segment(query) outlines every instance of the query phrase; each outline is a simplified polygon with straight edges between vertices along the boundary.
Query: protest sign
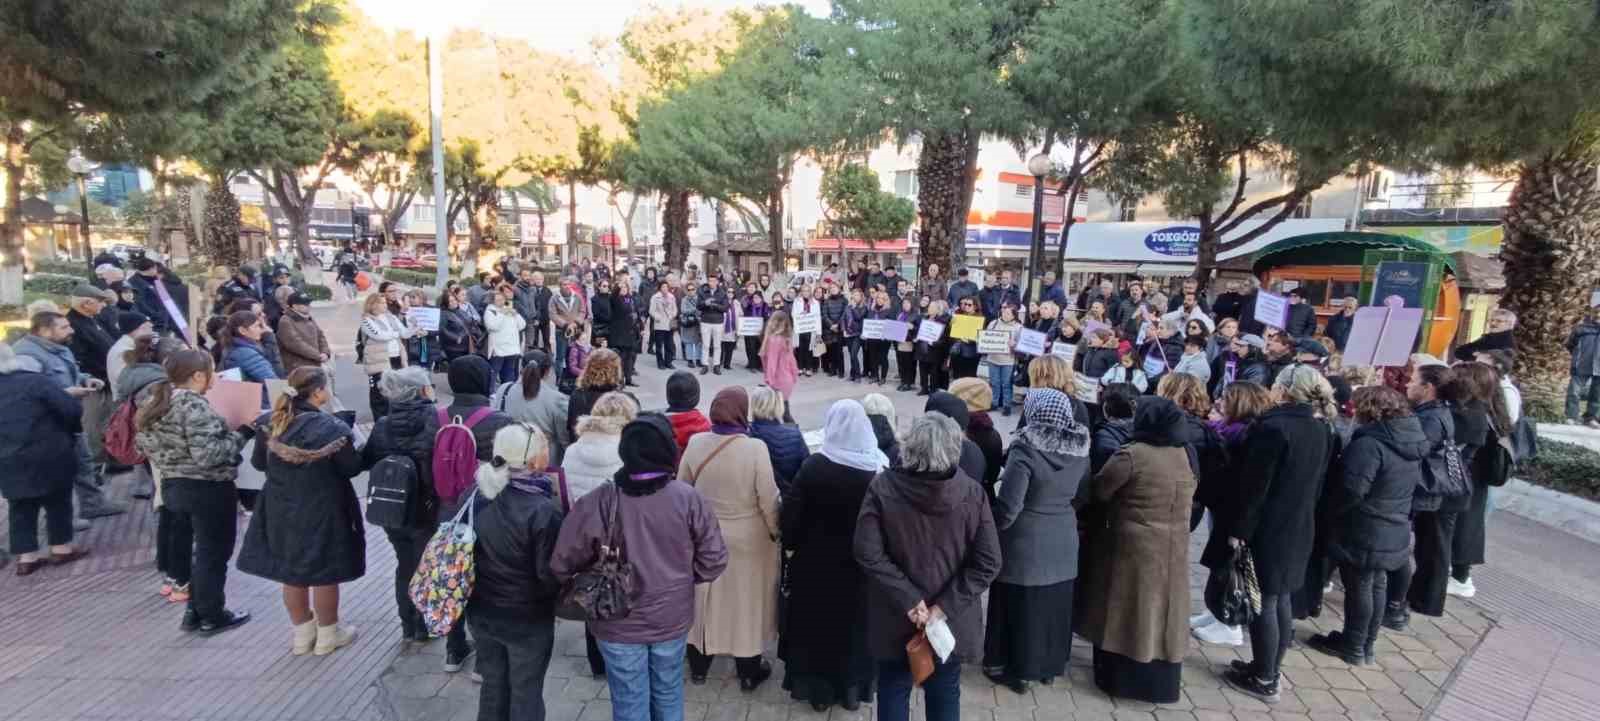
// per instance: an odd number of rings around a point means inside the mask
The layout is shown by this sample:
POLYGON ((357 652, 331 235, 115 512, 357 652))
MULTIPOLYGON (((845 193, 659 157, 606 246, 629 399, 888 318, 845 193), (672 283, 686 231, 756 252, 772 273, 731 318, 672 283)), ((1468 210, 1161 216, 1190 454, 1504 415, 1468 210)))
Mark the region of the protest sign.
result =
POLYGON ((796 315, 794 319, 794 329, 797 334, 811 334, 820 332, 821 328, 820 309, 814 305, 810 313, 803 315, 796 315))
POLYGON ((952 317, 950 334, 952 338, 968 341, 975 340, 982 328, 984 318, 980 316, 962 315, 956 315, 952 317))
POLYGON ((1052 344, 1051 351, 1053 355, 1060 357, 1066 361, 1069 365, 1073 363, 1077 350, 1076 344, 1070 343, 1063 341, 1057 341, 1052 344))
POLYGON ((412 307, 407 310, 407 319, 412 326, 430 332, 438 331, 440 323, 440 309, 429 307, 412 307))
POLYGON ((887 340, 901 342, 906 340, 911 330, 910 324, 904 322, 888 320, 884 320, 882 328, 882 339, 887 340))
POLYGON ((1286 297, 1264 291, 1258 291, 1257 296, 1254 319, 1270 327, 1281 329, 1285 328, 1289 311, 1289 303, 1286 297))
POLYGON ((1424 291, 1430 264, 1426 262, 1385 261, 1377 264, 1374 276, 1373 289, 1369 301, 1369 305, 1380 307, 1388 305, 1389 298, 1396 297, 1402 299, 1402 306, 1408 308, 1422 308, 1424 291))
POLYGON ((1090 320, 1084 324, 1082 332, 1086 335, 1094 333, 1095 330, 1102 329, 1113 330, 1111 325, 1100 321, 1090 320))
POLYGON ((978 341, 978 350, 980 354, 1002 354, 1010 352, 1011 332, 1004 330, 985 330, 979 332, 978 341))
POLYGON ((1022 328, 1019 332, 1015 351, 1022 353, 1035 356, 1045 355, 1046 337, 1044 333, 1022 328))
POLYGON ((945 330, 945 325, 931 320, 923 320, 920 325, 918 335, 916 339, 918 342, 937 343, 942 337, 945 330))
POLYGON ((1366 307, 1357 310, 1343 356, 1343 364, 1352 367, 1402 367, 1408 364, 1423 318, 1424 309, 1396 307, 1366 307))
POLYGON ((884 320, 872 319, 864 320, 861 335, 862 340, 881 340, 885 338, 884 331, 884 320))
POLYGON ((741 317, 738 321, 738 334, 741 336, 759 336, 763 332, 765 319, 758 317, 741 317))
POLYGON ((262 384, 258 383, 226 380, 219 377, 205 396, 212 407, 225 421, 229 429, 235 429, 251 422, 262 414, 262 384))

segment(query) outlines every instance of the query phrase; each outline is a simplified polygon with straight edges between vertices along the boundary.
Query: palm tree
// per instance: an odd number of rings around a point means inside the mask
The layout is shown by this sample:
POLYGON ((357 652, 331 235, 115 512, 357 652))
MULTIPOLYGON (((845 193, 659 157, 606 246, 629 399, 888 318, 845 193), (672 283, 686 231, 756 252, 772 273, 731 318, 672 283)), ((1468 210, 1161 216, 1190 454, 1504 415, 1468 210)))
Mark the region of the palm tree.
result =
POLYGON ((510 189, 514 210, 520 222, 520 203, 524 200, 528 201, 538 220, 538 236, 537 243, 540 247, 539 252, 542 258, 546 216, 556 213, 562 206, 553 186, 544 177, 534 176, 527 181, 510 189))

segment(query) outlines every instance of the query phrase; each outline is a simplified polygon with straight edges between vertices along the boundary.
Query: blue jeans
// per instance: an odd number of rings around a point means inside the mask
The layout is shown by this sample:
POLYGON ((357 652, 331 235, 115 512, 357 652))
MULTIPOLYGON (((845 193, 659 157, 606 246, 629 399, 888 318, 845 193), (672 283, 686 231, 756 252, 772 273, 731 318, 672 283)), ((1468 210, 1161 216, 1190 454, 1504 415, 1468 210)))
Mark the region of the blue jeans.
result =
POLYGON ((1585 421, 1595 418, 1600 417, 1600 382, 1596 382, 1596 376, 1586 376, 1572 375, 1567 390, 1565 404, 1565 417, 1585 421), (1579 415, 1580 401, 1586 401, 1586 410, 1582 416, 1579 415))
POLYGON ((552 366, 555 378, 561 378, 565 367, 566 357, 569 346, 569 341, 563 329, 557 328, 555 331, 555 345, 556 351, 552 360, 552 366))
POLYGON ((1013 383, 1014 365, 998 365, 991 363, 987 366, 989 370, 989 380, 993 397, 992 410, 1011 407, 1013 399, 1013 383))
MULTIPOLYGON (((911 674, 907 659, 879 662, 877 707, 877 721, 908 721, 910 717, 910 695, 913 689, 911 674)), ((926 721, 960 721, 960 661, 953 657, 949 662, 935 664, 935 671, 922 685, 925 695, 926 721)))
POLYGON ((684 672, 686 637, 650 644, 631 644, 596 641, 606 664, 606 672, 611 699, 613 721, 684 721, 684 672))
POLYGON ((692 364, 702 361, 701 350, 701 345, 698 341, 699 336, 697 330, 692 334, 695 340, 691 342, 689 333, 682 333, 684 358, 692 364))
POLYGON ((520 357, 515 355, 490 358, 490 365, 495 377, 492 381, 491 389, 496 388, 499 384, 518 380, 520 357))

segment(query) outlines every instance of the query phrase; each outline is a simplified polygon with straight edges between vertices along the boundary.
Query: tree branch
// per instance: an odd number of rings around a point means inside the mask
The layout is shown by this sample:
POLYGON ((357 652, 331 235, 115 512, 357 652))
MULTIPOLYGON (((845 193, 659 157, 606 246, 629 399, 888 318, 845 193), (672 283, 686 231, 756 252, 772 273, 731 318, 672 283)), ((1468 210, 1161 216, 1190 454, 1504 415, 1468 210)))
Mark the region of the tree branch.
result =
MULTIPOLYGON (((1292 214, 1302 199, 1313 190, 1309 188, 1298 188, 1279 198, 1294 196, 1291 200, 1285 201, 1279 211, 1256 228, 1233 239, 1224 241, 1222 237, 1237 226, 1248 215, 1242 215, 1225 225, 1216 232, 1218 253, 1239 247, 1263 235, 1292 214)), ((1262 208, 1266 201, 1251 207, 1252 212, 1262 208)))
POLYGON ((1237 173, 1238 177, 1236 189, 1231 202, 1220 214, 1213 216, 1216 220, 1223 221, 1228 220, 1243 201, 1245 194, 1245 188, 1248 179, 1247 170, 1247 154, 1241 150, 1237 153, 1239 169, 1237 173))
POLYGON ((1298 206, 1298 202, 1311 192, 1311 188, 1297 187, 1286 193, 1265 199, 1246 208, 1231 219, 1221 224, 1218 228, 1219 237, 1237 228, 1244 222, 1252 218, 1263 211, 1276 205, 1284 205, 1283 212, 1291 212, 1298 206))

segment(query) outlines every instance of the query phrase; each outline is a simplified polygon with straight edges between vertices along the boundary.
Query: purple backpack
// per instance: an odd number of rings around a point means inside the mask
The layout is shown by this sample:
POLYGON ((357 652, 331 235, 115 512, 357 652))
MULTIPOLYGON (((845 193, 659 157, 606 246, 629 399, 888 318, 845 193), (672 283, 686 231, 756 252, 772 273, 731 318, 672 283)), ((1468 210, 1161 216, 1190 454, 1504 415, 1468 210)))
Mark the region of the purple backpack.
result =
POLYGON ((464 420, 459 416, 451 419, 444 408, 437 408, 439 429, 436 434, 432 463, 435 490, 440 499, 446 503, 453 503, 474 485, 474 477, 478 465, 476 440, 471 429, 494 411, 489 407, 481 407, 464 420))

